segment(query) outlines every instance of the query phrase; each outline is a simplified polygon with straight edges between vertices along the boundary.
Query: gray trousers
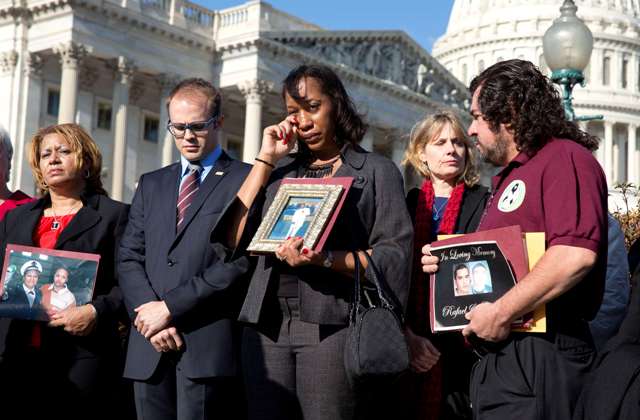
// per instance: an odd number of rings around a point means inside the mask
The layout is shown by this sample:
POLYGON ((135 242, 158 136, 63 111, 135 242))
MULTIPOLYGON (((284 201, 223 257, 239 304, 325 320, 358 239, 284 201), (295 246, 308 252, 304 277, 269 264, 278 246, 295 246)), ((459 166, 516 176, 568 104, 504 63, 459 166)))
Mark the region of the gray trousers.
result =
POLYGON ((304 419, 309 420, 330 420, 353 419, 355 400, 344 370, 343 351, 347 329, 343 327, 328 327, 301 321, 299 317, 299 298, 280 298, 280 305, 283 315, 283 320, 278 338, 274 341, 248 326, 244 329, 242 343, 242 364, 248 404, 248 419, 253 420, 265 420, 269 419, 286 420, 304 419))

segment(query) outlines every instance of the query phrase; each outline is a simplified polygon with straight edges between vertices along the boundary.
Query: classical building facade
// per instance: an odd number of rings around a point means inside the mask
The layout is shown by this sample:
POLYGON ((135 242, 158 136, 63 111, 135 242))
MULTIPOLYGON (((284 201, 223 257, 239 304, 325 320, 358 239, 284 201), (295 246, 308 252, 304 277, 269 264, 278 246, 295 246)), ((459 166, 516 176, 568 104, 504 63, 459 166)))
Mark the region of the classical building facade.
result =
POLYGON ((165 101, 170 88, 181 78, 195 76, 211 80, 222 89, 224 122, 222 141, 227 151, 251 163, 259 149, 263 127, 281 120, 285 114, 279 85, 291 68, 302 63, 324 63, 337 70, 371 127, 363 141, 363 146, 385 154, 400 163, 410 129, 419 118, 440 108, 464 109, 469 99, 465 86, 405 33, 398 31, 327 31, 274 8, 265 2, 251 1, 229 9, 213 11, 183 0, 0 0, 0 91, 4 93, 0 102, 0 123, 10 131, 14 147, 11 187, 33 193, 33 181, 26 159, 26 146, 38 127, 59 122, 79 122, 93 135, 103 152, 105 185, 114 198, 130 201, 140 174, 177 160, 172 138, 165 128, 167 117, 165 101))
MULTIPOLYGON (((578 86, 574 89, 574 105, 577 115, 603 114, 605 120, 581 123, 583 128, 602 139, 597 156, 605 171, 609 185, 627 181, 637 185, 640 178, 640 154, 639 150, 640 126, 640 0, 576 0, 578 15, 588 25, 594 36, 594 46, 590 63, 585 72, 587 84, 585 88, 578 86)), ((512 58, 522 58, 537 64, 544 71, 548 72, 542 50, 542 37, 559 13, 562 0, 455 0, 446 33, 434 44, 433 55, 466 86, 473 77, 487 67, 499 61, 512 58)))

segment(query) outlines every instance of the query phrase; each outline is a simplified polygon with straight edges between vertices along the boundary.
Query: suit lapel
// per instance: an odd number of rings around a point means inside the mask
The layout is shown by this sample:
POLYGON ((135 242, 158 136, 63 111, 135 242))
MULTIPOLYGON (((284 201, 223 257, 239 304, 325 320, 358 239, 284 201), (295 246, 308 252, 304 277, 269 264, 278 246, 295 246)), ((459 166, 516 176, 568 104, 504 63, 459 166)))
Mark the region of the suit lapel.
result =
POLYGON ((102 218, 96 210, 99 199, 99 196, 93 195, 88 198, 84 205, 73 218, 69 224, 60 234, 56 242, 55 249, 62 249, 64 244, 68 241, 80 235, 97 224, 102 218))
POLYGON ((32 206, 21 221, 19 229, 15 229, 15 239, 13 243, 29 246, 35 246, 33 239, 33 234, 35 231, 44 210, 44 204, 42 199, 32 204, 26 204, 32 206))
POLYGON ((162 226, 166 226, 169 230, 167 238, 170 240, 176 234, 177 214, 177 204, 181 167, 180 163, 176 163, 168 167, 161 182, 161 188, 165 188, 168 194, 160 194, 154 198, 152 205, 157 208, 160 216, 163 222, 162 226))
POLYGON ((232 162, 230 158, 223 152, 200 186, 191 205, 187 209, 182 227, 180 231, 176 233, 176 241, 180 237, 182 233, 190 223, 213 191, 216 188, 226 175, 228 168, 232 162))

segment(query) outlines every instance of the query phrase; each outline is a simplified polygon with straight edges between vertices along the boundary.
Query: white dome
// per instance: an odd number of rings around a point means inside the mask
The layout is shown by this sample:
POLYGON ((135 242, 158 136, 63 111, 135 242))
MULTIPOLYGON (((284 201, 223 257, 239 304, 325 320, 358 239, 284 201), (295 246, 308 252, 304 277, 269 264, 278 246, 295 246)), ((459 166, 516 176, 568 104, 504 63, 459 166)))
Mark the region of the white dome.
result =
MULTIPOLYGON (((590 122, 583 127, 603 140, 597 156, 604 168, 609 184, 626 181, 639 185, 640 175, 640 0, 576 0, 578 17, 584 20, 595 38, 589 66, 585 69, 586 87, 576 86, 574 90, 574 107, 577 115, 604 114, 604 122, 590 122)), ((498 61, 514 58, 526 59, 537 65, 544 71, 548 71, 542 51, 542 38, 545 32, 560 15, 560 10, 563 0, 455 0, 446 33, 437 40, 433 48, 433 56, 467 86, 474 76, 498 61)))
MULTIPOLYGON (((530 20, 535 19, 557 17, 563 0, 455 0, 446 34, 450 35, 470 27, 475 27, 479 25, 509 21, 513 17, 530 20)), ((588 15, 593 18, 601 18, 611 21, 621 20, 626 21, 635 20, 636 26, 640 17, 640 0, 576 0, 575 4, 579 7, 579 15, 584 18, 588 15)))

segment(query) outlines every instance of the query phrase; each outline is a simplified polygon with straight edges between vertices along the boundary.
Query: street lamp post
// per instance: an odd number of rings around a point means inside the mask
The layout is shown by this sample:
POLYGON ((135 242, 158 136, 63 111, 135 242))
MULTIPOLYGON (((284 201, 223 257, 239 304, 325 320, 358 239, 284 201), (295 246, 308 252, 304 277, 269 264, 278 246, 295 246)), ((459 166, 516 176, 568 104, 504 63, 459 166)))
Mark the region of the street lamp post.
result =
POLYGON ((572 91, 574 86, 579 83, 582 87, 586 86, 583 72, 589 62, 593 46, 593 37, 591 32, 584 22, 576 16, 577 7, 572 0, 565 0, 560 9, 561 16, 555 20, 545 33, 543 39, 543 52, 545 60, 552 71, 551 80, 563 87, 563 102, 566 118, 571 121, 584 121, 598 119, 603 119, 603 115, 585 116, 576 116, 572 104, 572 91))

